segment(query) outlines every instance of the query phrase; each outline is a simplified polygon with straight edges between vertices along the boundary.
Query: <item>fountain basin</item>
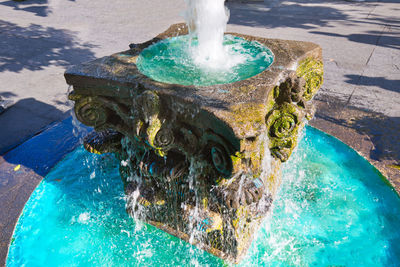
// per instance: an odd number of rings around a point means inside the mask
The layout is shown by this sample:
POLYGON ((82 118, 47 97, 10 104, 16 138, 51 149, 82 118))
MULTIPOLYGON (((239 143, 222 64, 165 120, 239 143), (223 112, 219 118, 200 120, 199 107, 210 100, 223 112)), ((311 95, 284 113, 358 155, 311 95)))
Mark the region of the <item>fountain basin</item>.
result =
POLYGON ((129 50, 70 68, 65 74, 66 82, 74 87, 69 98, 75 101, 75 114, 82 123, 94 127, 97 133, 89 137, 85 145, 88 150, 97 153, 114 151, 122 163, 120 171, 128 198, 128 213, 165 231, 200 247, 217 256, 232 262, 239 262, 246 252, 262 219, 268 212, 280 182, 279 165, 288 159, 296 146, 298 133, 304 125, 304 121, 313 116, 313 107, 310 101, 322 84, 323 69, 321 49, 318 45, 307 42, 276 40, 231 33, 248 41, 255 41, 269 48, 275 57, 272 65, 257 75, 234 83, 205 86, 182 85, 158 82, 141 73, 136 64, 141 52, 152 44, 168 38, 189 34, 185 24, 175 24, 152 40, 142 44, 132 44, 129 50))
POLYGON ((143 50, 140 54, 137 61, 137 66, 140 72, 156 81, 173 84, 204 86, 231 83, 249 78, 260 73, 270 66, 273 62, 273 54, 267 47, 255 41, 248 41, 239 37, 227 34, 224 39, 223 45, 225 54, 220 58, 214 59, 199 57, 197 50, 199 46, 196 38, 186 35, 169 38, 159 41, 143 50))
MULTIPOLYGON (((353 150, 333 137, 307 126, 296 150, 288 162, 283 165, 282 185, 274 203, 273 213, 261 224, 261 228, 241 266, 286 265, 326 265, 333 266, 344 265, 365 266, 373 264, 380 266, 396 265, 400 258, 399 248, 400 236, 398 229, 400 222, 400 198, 376 169, 353 150)), ((123 187, 118 171, 119 162, 112 154, 97 155, 88 153, 80 146, 55 166, 33 193, 25 207, 16 227, 6 266, 20 266, 33 262, 38 265, 89 265, 94 266, 139 265, 151 266, 158 265, 184 266, 196 263, 202 266, 226 266, 223 261, 157 229, 129 218, 124 210, 123 187)))

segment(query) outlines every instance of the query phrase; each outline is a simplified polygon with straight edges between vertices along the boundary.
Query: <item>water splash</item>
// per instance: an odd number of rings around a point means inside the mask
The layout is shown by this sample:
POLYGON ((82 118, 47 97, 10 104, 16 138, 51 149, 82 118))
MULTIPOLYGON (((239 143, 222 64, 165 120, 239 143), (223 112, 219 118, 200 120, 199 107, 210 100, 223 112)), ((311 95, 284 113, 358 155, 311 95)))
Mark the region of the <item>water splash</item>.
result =
MULTIPOLYGON (((313 129, 307 127, 303 137, 288 163, 284 165, 282 187, 274 206, 274 212, 268 215, 241 266, 397 266, 400 259, 400 231, 400 199, 381 179, 375 169, 355 152, 336 140, 313 129)), ((33 262, 37 265, 73 266, 77 265, 98 266, 187 266, 197 264, 203 266, 227 266, 221 260, 178 239, 154 227, 144 224, 140 230, 135 227, 138 221, 130 219, 126 214, 118 168, 119 163, 115 156, 90 154, 81 147, 70 154, 51 171, 30 197, 16 228, 7 261, 7 266, 23 266, 33 262), (95 179, 89 179, 90 169, 86 167, 86 162, 91 162, 91 168, 99 169, 95 179), (76 222, 80 215, 89 212, 90 218, 85 225, 76 222), (99 186, 103 193, 98 193, 99 186)))
POLYGON ((221 58, 216 60, 210 60, 204 59, 201 64, 196 56, 197 50, 199 46, 197 38, 190 40, 190 36, 180 36, 166 39, 158 42, 148 47, 142 51, 137 60, 137 66, 140 72, 156 81, 173 84, 205 86, 219 84, 231 83, 249 78, 262 72, 272 64, 274 59, 273 53, 267 47, 256 41, 249 41, 242 38, 226 34, 224 37, 223 42, 224 53, 220 53, 221 58), (191 48, 187 45, 191 42, 191 48))
POLYGON ((230 55, 223 44, 224 34, 229 17, 229 10, 224 5, 224 0, 186 0, 187 5, 188 7, 184 15, 187 22, 192 40, 197 38, 198 44, 192 47, 191 53, 195 63, 211 69, 220 68, 230 68, 244 61, 243 57, 230 55))

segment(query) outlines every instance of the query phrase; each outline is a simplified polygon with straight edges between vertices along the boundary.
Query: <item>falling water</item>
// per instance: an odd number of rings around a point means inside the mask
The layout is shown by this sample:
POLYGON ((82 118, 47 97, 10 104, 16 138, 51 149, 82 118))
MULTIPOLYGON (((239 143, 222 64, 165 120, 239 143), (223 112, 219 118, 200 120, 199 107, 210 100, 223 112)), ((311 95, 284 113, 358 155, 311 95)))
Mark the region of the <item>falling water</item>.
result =
MULTIPOLYGON (((284 164, 282 187, 274 205, 274 210, 264 222, 246 257, 239 266, 397 266, 400 261, 400 233, 398 229, 400 222, 400 199, 391 188, 387 186, 375 169, 355 152, 337 140, 307 126, 304 135, 288 163, 284 164)), ((81 146, 55 167, 33 192, 18 222, 11 244, 6 267, 34 264, 38 266, 50 265, 61 266, 89 265, 94 266, 193 266, 197 264, 204 266, 227 266, 221 260, 178 239, 170 236, 157 228, 145 225, 139 231, 136 225, 139 221, 129 219, 125 212, 121 181, 118 169, 118 160, 111 154, 98 155, 88 153, 81 146), (92 169, 97 169, 95 179, 88 179, 92 169)))
POLYGON ((240 37, 228 34, 224 34, 228 19, 228 11, 224 5, 224 0, 186 0, 187 8, 183 14, 189 27, 189 35, 182 35, 164 39, 147 47, 142 51, 137 59, 136 66, 141 73, 156 81, 173 84, 204 86, 232 83, 252 77, 260 73, 273 64, 274 58, 272 51, 262 44, 256 41, 250 41, 240 37))
POLYGON ((197 39, 199 45, 193 46, 192 55, 195 63, 210 68, 229 68, 243 61, 243 58, 230 56, 223 44, 225 31, 229 16, 229 11, 224 5, 224 0, 186 0, 187 5, 187 9, 185 13, 185 18, 187 22, 192 40, 197 39))

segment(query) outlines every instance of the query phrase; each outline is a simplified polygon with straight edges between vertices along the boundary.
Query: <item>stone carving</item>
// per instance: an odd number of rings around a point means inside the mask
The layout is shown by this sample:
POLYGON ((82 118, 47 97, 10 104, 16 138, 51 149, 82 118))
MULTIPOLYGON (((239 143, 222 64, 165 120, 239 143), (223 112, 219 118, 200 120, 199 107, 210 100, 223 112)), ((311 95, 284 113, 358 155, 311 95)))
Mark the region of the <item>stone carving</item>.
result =
POLYGON ((323 64, 321 60, 317 60, 312 57, 308 57, 300 62, 298 67, 295 73, 300 77, 304 78, 306 82, 305 88, 303 96, 308 102, 313 96, 321 86, 323 82, 323 64))
POLYGON ((289 103, 283 103, 275 108, 267 115, 266 122, 268 130, 268 134, 270 138, 270 149, 273 155, 278 158, 282 161, 286 161, 289 157, 296 144, 297 135, 299 126, 302 122, 302 118, 301 113, 296 105, 289 103))
POLYGON ((96 132, 86 137, 85 148, 94 153, 114 152, 121 161, 120 171, 127 197, 127 211, 133 216, 198 246, 215 255, 233 262, 239 262, 250 245, 254 234, 270 207, 280 182, 279 169, 281 163, 287 160, 296 145, 298 133, 313 113, 313 107, 310 100, 322 83, 321 48, 311 43, 268 39, 236 34, 235 35, 267 45, 275 54, 275 61, 271 67, 258 75, 245 80, 229 84, 201 87, 165 84, 154 81, 138 72, 135 64, 137 56, 145 48, 158 40, 187 33, 186 25, 177 23, 151 41, 141 44, 132 44, 129 50, 91 62, 72 67, 65 75, 68 84, 73 85, 74 90, 69 96, 75 103, 74 111, 78 120, 87 125, 93 126, 96 132), (294 63, 298 65, 297 71, 292 70, 294 63))

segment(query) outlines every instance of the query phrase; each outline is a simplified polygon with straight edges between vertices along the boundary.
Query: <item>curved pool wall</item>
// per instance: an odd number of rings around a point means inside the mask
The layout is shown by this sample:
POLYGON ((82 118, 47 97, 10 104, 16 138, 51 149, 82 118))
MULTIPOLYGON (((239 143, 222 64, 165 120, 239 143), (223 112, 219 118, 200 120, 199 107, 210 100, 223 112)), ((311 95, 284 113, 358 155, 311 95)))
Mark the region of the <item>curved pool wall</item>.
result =
MULTIPOLYGON (((308 126, 297 149, 284 168, 282 186, 275 202, 272 215, 264 221, 263 225, 241 265, 246 266, 307 266, 311 265, 382 266, 395 266, 400 260, 400 231, 400 198, 376 169, 346 145, 334 138, 308 126)), ((65 157, 46 177, 31 196, 18 223, 10 249, 7 266, 19 266, 24 263, 39 266, 48 263, 59 265, 117 265, 125 263, 147 266, 158 264, 182 265, 207 264, 214 266, 224 264, 221 260, 178 239, 154 227, 135 222, 125 214, 123 190, 118 171, 118 162, 111 154, 99 155, 89 154, 80 147, 65 157)))
POLYGON ((261 73, 273 63, 274 57, 271 50, 257 41, 249 41, 237 36, 226 34, 224 37, 224 48, 226 52, 225 56, 220 58, 223 61, 212 64, 204 60, 206 62, 196 62, 196 48, 198 44, 197 38, 192 40, 189 35, 185 35, 164 39, 153 44, 143 50, 138 57, 136 64, 140 72, 145 75, 156 81, 171 84, 206 86, 231 83, 247 79, 261 73), (213 67, 216 64, 218 68, 213 67))
POLYGON ((76 129, 72 116, 62 121, 49 125, 46 130, 32 137, 14 149, 5 154, 0 156, 0 201, 1 205, 0 214, 0 266, 5 265, 9 245, 16 223, 25 204, 32 192, 54 165, 75 148, 79 142, 80 138, 92 130, 88 127, 81 125, 76 129))

